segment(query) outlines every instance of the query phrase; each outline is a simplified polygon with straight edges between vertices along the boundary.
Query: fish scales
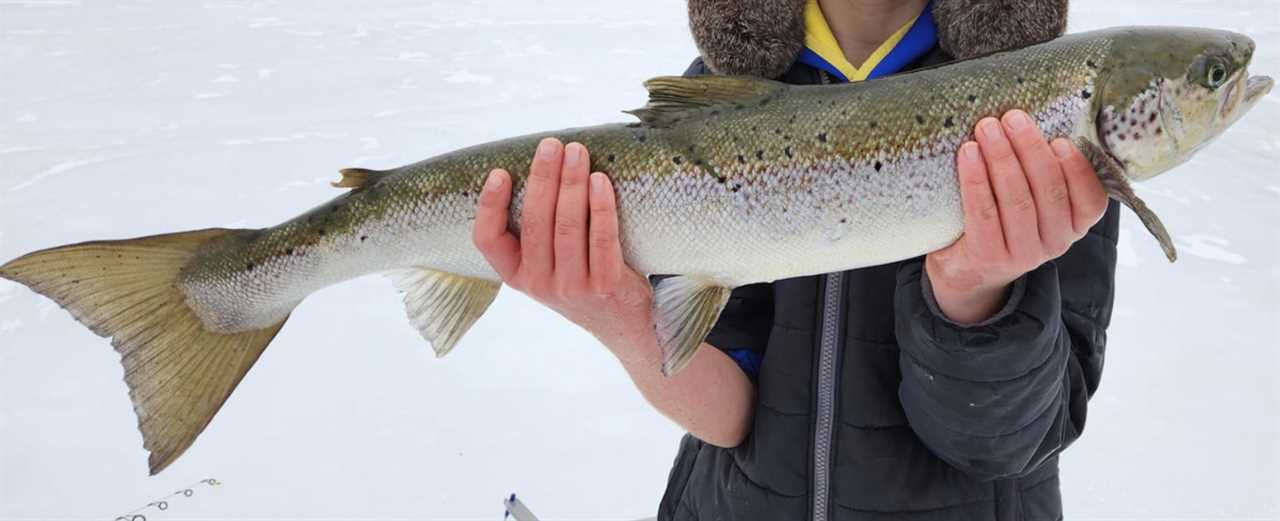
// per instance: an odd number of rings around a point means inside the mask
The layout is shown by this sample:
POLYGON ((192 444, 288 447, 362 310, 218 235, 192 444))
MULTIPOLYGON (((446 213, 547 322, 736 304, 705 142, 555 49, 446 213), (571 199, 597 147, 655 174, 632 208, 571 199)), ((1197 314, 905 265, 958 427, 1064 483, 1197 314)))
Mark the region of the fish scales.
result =
POLYGON ((229 328, 258 327, 280 319, 303 297, 321 287, 368 273, 419 266, 495 281, 498 277, 470 243, 470 228, 486 173, 500 167, 509 170, 517 189, 511 226, 518 231, 521 201, 529 163, 538 142, 546 136, 583 143, 591 153, 591 169, 608 173, 617 191, 621 232, 627 262, 642 273, 703 275, 719 283, 732 286, 885 263, 921 255, 952 242, 962 231, 963 221, 954 166, 955 152, 979 119, 1019 107, 1033 114, 1047 135, 1072 137, 1091 132, 1083 117, 1098 69, 1106 62, 1108 39, 1067 39, 1055 45, 896 76, 846 88, 788 87, 757 101, 693 110, 677 123, 657 129, 643 124, 616 124, 530 135, 464 149, 396 169, 366 190, 355 191, 248 240, 244 251, 228 250, 192 271, 188 281, 229 328), (260 289, 247 307, 243 287, 260 289))

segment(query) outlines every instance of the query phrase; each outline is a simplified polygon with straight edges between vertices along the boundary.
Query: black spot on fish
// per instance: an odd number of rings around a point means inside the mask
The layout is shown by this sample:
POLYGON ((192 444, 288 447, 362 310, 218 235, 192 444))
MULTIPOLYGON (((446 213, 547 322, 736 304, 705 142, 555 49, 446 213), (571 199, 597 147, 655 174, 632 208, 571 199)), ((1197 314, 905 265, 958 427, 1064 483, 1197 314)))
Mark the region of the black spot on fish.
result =
POLYGON ((823 132, 817 135, 817 137, 818 141, 822 143, 827 143, 828 142, 828 138, 827 133, 823 132))
POLYGON ((1081 98, 1084 99, 1088 99, 1092 96, 1091 92, 1086 89, 1081 91, 1081 98))
POLYGON ((944 124, 944 128, 952 128, 954 125, 954 121, 952 116, 948 116, 944 121, 943 126, 944 124))
POLYGON ((736 183, 731 186, 731 191, 736 193, 737 192, 743 187, 740 183, 736 183))
POLYGON ((874 164, 874 168, 876 172, 880 172, 881 171, 883 167, 883 163, 881 161, 877 160, 874 164))
POLYGON ((682 160, 681 156, 673 156, 672 160, 674 164, 678 165, 682 164, 682 160))
POLYGON ((696 159, 692 162, 697 166, 701 166, 703 163, 704 162, 700 159, 696 159))
POLYGON ((780 128, 776 128, 774 132, 775 132, 776 135, 780 135, 782 134, 782 130, 780 128))
POLYGON ((366 235, 362 235, 359 240, 362 242, 366 241, 368 238, 368 236, 366 235))
POLYGON ((1155 131, 1156 136, 1157 135, 1161 135, 1163 133, 1163 129, 1159 127, 1157 127, 1155 131))
POLYGON ((793 158, 793 156, 792 151, 790 146, 788 146, 784 148, 784 152, 787 157, 789 158, 793 158))
POLYGON ((764 159, 764 151, 762 150, 757 150, 756 154, 756 158, 759 160, 763 161, 764 159))
POLYGON ((736 156, 739 163, 744 164, 746 163, 746 160, 743 155, 740 154, 736 156))
POLYGON ((647 141, 647 136, 643 134, 639 134, 638 136, 637 134, 637 140, 642 143, 647 141))
POLYGON ((764 98, 759 104, 760 108, 766 106, 770 103, 771 99, 772 98, 764 98))
POLYGON ((1125 138, 1125 134, 1121 133, 1122 134, 1118 134, 1118 139, 1121 141, 1125 141, 1126 137, 1125 138))
POLYGON ((615 161, 616 157, 615 154, 608 154, 607 159, 607 161, 611 163, 615 161))
POLYGON ((294 251, 294 249, 292 248, 288 248, 285 250, 285 254, 290 256, 293 255, 294 251))
POLYGON ((326 231, 322 228, 318 230, 318 235, 320 236, 324 236, 326 235, 326 231))
POLYGON ((971 103, 972 103, 976 102, 977 98, 977 96, 973 94, 969 94, 967 98, 967 100, 971 103))
POLYGON ((246 269, 248 271, 253 271, 255 267, 256 266, 252 263, 248 263, 250 264, 247 264, 246 269))
POLYGON ((734 107, 735 110, 742 110, 746 107, 744 105, 740 104, 735 104, 734 107))
POLYGON ((914 116, 918 124, 924 124, 925 120, 923 116, 918 114, 914 116))
POLYGON ((839 223, 842 224, 846 224, 848 221, 848 219, 843 217, 839 219, 839 223))
POLYGON ((1096 69, 1097 67, 1096 63, 1091 60, 1086 60, 1086 65, 1087 67, 1096 69))
POLYGON ((1023 85, 1025 83, 1025 79, 1021 77, 1017 77, 1016 80, 1019 85, 1023 85))
POLYGON ((717 175, 716 178, 717 182, 722 184, 726 182, 727 178, 720 176, 717 175))
POLYGON ((840 114, 842 115, 840 116, 846 116, 848 115, 848 111, 846 110, 842 110, 840 114))
POLYGON ((871 121, 868 123, 869 127, 870 128, 875 129, 877 126, 877 122, 875 121, 871 121))
POLYGON ((1151 113, 1148 119, 1149 124, 1150 123, 1154 123, 1157 118, 1157 114, 1155 113, 1151 113))
POLYGON ((718 110, 714 110, 710 111, 710 113, 711 116, 718 116, 720 113, 720 111, 718 110))
POLYGON ((1135 141, 1139 141, 1141 138, 1140 134, 1138 132, 1134 132, 1132 135, 1132 137, 1135 141))

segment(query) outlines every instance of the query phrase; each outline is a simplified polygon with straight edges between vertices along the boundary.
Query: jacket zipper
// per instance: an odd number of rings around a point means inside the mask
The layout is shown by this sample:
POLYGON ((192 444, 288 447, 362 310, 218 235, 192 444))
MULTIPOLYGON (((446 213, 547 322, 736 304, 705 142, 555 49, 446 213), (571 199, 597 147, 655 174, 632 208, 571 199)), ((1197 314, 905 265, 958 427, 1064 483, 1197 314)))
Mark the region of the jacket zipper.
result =
POLYGON ((833 273, 825 276, 817 374, 817 402, 813 470, 814 482, 813 505, 813 521, 830 521, 830 489, 836 393, 838 375, 840 324, 843 296, 843 273, 833 273))
MULTIPOLYGON (((824 286, 817 375, 817 399, 813 470, 813 521, 830 521, 831 470, 838 360, 840 352, 839 346, 840 320, 842 313, 843 291, 843 272, 824 275, 824 286)), ((819 70, 820 84, 830 84, 831 80, 824 71, 819 70)))

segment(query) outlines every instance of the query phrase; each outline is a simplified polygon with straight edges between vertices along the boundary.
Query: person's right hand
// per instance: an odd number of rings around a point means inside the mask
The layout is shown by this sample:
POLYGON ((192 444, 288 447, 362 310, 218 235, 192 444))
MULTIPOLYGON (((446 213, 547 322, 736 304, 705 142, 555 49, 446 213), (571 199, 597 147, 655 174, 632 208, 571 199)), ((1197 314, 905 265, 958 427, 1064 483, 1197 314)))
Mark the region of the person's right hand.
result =
POLYGON ((700 439, 723 448, 737 446, 745 437, 751 425, 754 395, 753 383, 727 354, 704 345, 682 372, 668 379, 661 374, 662 356, 655 334, 651 309, 652 289, 648 281, 625 263, 621 248, 615 193, 609 179, 602 173, 589 173, 590 163, 587 148, 575 142, 563 147, 556 139, 544 139, 537 148, 525 188, 518 237, 508 230, 509 210, 512 199, 512 181, 508 171, 492 170, 482 191, 473 230, 473 242, 506 284, 528 295, 588 330, 618 358, 639 390, 655 408, 700 439))
POLYGON ((518 237, 510 231, 508 224, 512 197, 512 181, 509 173, 501 168, 490 172, 480 197, 473 233, 473 242, 506 284, 554 310, 589 331, 608 346, 618 337, 641 334, 654 335, 651 308, 652 290, 648 281, 625 264, 620 243, 615 193, 608 177, 600 172, 590 173, 589 153, 583 145, 574 142, 564 146, 553 137, 540 142, 532 161, 525 191, 518 237))

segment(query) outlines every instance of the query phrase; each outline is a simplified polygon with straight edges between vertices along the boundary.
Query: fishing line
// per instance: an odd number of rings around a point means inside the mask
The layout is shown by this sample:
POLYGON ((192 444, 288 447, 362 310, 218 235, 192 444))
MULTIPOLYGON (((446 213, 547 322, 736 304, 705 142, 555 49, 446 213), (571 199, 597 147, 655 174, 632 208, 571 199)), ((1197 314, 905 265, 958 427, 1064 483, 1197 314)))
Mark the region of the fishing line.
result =
POLYGON ((220 486, 221 482, 214 478, 206 478, 158 499, 127 513, 117 516, 113 521, 147 521, 146 515, 142 514, 142 511, 153 508, 159 511, 166 511, 170 505, 170 500, 179 496, 187 498, 192 497, 195 492, 195 488, 203 484, 209 487, 220 486))

